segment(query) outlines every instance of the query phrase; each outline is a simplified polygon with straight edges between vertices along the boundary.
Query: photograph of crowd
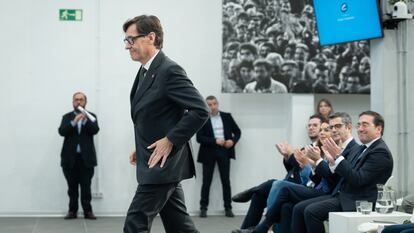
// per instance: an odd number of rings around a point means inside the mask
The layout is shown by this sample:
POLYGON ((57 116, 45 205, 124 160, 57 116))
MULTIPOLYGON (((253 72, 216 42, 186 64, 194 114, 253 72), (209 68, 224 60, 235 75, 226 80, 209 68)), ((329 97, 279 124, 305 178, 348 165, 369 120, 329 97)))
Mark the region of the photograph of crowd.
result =
POLYGON ((368 41, 359 41, 343 44, 320 47, 312 0, 223 0, 222 41, 223 45, 222 58, 222 93, 351 93, 370 94, 370 49, 368 41))

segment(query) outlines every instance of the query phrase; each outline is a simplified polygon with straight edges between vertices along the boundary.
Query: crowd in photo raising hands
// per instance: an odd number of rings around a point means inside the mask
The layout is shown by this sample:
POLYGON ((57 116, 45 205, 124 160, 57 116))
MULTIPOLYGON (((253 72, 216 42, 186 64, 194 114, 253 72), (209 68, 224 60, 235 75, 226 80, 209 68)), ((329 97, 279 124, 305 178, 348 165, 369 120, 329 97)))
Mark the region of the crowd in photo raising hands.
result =
POLYGON ((344 44, 320 47, 318 33, 315 20, 314 11, 311 0, 223 0, 222 31, 223 38, 222 63, 222 91, 226 93, 359 93, 370 93, 370 48, 368 41, 360 41, 344 44))

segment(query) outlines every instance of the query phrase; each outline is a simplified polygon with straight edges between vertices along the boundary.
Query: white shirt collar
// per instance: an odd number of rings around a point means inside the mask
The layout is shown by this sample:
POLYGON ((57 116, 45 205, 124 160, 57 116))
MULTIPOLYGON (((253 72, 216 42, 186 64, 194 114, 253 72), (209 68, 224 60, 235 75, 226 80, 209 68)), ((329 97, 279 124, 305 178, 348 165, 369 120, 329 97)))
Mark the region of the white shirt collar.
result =
POLYGON ((373 143, 381 138, 382 137, 379 137, 375 139, 366 144, 364 144, 368 149, 373 143))
POLYGON ((353 137, 348 138, 344 143, 343 141, 342 148, 341 147, 342 151, 346 148, 349 143, 353 140, 353 137))
POLYGON ((156 52, 147 63, 142 65, 147 71, 149 70, 150 66, 154 59, 156 57, 160 50, 157 50, 156 52))

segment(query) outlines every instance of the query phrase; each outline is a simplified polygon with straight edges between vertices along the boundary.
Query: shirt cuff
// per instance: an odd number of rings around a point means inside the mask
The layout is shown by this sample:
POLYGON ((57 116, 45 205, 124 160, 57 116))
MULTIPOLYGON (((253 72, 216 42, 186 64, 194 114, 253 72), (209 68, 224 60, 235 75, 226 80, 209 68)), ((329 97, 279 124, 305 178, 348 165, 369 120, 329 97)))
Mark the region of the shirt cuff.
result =
POLYGON ((332 173, 334 173, 336 168, 339 164, 341 161, 345 159, 343 156, 339 156, 335 161, 335 164, 333 165, 329 165, 329 167, 332 173))
POLYGON ((324 160, 321 158, 317 160, 315 164, 317 167, 320 163, 321 162, 324 160))
POLYGON ((74 123, 76 122, 72 120, 70 123, 71 123, 72 127, 74 127, 78 124, 76 123, 74 123))

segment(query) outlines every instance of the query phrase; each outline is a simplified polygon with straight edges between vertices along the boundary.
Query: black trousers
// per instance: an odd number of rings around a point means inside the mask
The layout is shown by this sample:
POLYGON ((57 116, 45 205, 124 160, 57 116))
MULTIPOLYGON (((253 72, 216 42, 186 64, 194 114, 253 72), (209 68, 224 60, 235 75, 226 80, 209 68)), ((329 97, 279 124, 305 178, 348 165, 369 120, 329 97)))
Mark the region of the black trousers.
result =
POLYGON ((249 208, 243 222, 241 226, 241 229, 245 229, 256 226, 260 221, 262 217, 265 207, 266 209, 267 203, 267 199, 273 183, 276 179, 269 179, 271 180, 266 181, 259 185, 252 188, 251 190, 253 193, 249 207, 249 208))
POLYGON ((209 198, 210 188, 214 172, 215 164, 217 163, 219 170, 222 187, 223 193, 224 209, 232 209, 231 202, 231 196, 230 177, 229 179, 230 173, 230 159, 227 154, 227 149, 217 149, 216 154, 212 155, 210 159, 203 162, 203 180, 201 192, 200 209, 207 210, 209 202, 209 198))
POLYGON ((159 213, 166 233, 198 233, 189 215, 188 215, 184 200, 184 194, 180 183, 170 183, 166 184, 139 185, 128 211, 124 225, 124 233, 149 233, 151 230, 152 223, 155 216, 159 213))
POLYGON ((68 191, 67 191, 69 198, 69 211, 77 213, 78 209, 79 185, 81 190, 81 203, 84 213, 90 212, 92 211, 91 200, 91 181, 94 174, 94 167, 89 168, 85 166, 81 155, 77 153, 75 163, 72 168, 67 168, 63 167, 63 171, 68 187, 68 191))

